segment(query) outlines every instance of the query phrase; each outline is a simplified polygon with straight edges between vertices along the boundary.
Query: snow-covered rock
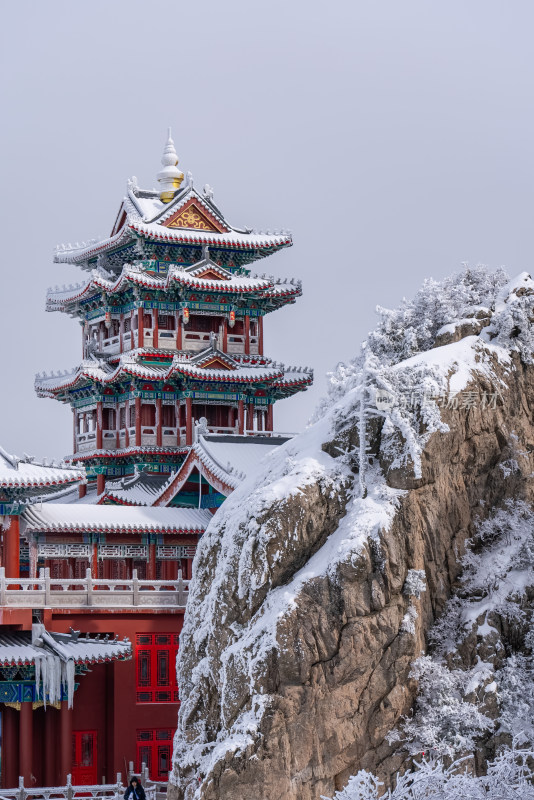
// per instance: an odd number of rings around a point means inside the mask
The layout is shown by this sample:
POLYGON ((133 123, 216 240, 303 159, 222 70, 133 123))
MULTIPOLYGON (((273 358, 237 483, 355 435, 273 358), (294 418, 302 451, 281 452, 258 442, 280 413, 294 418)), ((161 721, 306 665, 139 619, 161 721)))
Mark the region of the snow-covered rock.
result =
POLYGON ((268 455, 215 515, 198 548, 178 660, 178 678, 182 697, 170 790, 171 800, 217 800, 246 797, 316 800, 343 788, 352 774, 365 767, 388 779, 404 761, 386 736, 412 707, 417 687, 411 665, 424 649, 426 633, 451 596, 475 522, 510 497, 531 501, 534 460, 528 447, 519 459, 517 445, 533 441, 534 370, 532 364, 533 281, 525 273, 510 283, 505 276, 478 269, 439 283, 428 282, 415 300, 395 312, 386 312, 354 363, 339 366, 331 378, 331 391, 308 430, 268 455), (443 325, 457 330, 462 320, 476 318, 482 307, 490 318, 478 333, 434 348, 443 325))

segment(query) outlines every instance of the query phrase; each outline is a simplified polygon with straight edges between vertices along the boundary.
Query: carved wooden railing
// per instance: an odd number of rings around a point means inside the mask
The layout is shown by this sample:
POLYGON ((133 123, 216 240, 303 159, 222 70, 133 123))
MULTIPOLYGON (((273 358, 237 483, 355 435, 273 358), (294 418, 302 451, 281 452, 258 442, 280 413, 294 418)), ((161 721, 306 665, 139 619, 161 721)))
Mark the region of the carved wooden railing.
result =
POLYGON ((82 579, 51 579, 49 569, 41 569, 38 578, 5 578, 5 568, 0 567, 0 607, 33 608, 127 608, 131 607, 148 608, 185 608, 190 581, 183 580, 181 570, 176 580, 164 581, 139 580, 135 568, 131 579, 119 580, 93 579, 89 568, 86 572, 86 577, 82 579))

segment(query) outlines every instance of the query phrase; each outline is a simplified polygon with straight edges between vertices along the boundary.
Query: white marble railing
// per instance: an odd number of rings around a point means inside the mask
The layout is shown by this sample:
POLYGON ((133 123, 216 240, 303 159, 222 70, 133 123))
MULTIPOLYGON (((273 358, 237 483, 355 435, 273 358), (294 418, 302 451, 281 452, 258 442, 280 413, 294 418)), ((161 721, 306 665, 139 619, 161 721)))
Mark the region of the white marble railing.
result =
POLYGON ((89 568, 84 579, 60 579, 50 578, 49 569, 42 569, 38 578, 5 578, 5 568, 0 567, 0 607, 29 608, 127 608, 131 607, 170 608, 184 608, 187 600, 189 581, 183 579, 180 571, 176 581, 161 581, 139 580, 135 568, 132 579, 120 580, 93 579, 89 568))
MULTIPOLYGON (((12 788, 0 789, 0 800, 37 800, 41 798, 47 800, 51 797, 72 800, 79 797, 102 798, 109 800, 122 800, 126 789, 122 782, 122 775, 118 772, 116 784, 73 785, 71 775, 67 775, 67 785, 55 787, 25 787, 23 778, 19 777, 19 788, 12 788)), ((157 784, 149 785, 144 784, 146 800, 157 800, 157 784)))

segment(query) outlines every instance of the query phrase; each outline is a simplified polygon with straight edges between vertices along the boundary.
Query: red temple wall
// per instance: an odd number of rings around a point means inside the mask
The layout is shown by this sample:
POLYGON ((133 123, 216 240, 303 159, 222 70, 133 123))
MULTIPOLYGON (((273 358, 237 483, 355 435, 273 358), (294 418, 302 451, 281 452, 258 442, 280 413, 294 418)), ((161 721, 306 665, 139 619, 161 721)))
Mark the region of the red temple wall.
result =
POLYGON ((145 729, 177 728, 178 703, 136 703, 136 672, 135 645, 136 633, 180 633, 183 622, 183 613, 117 614, 84 614, 73 612, 67 614, 52 613, 50 621, 45 623, 49 629, 60 632, 68 632, 71 627, 84 633, 116 633, 121 640, 126 635, 132 643, 133 657, 130 661, 95 666, 92 672, 80 677, 80 685, 74 696, 73 731, 97 730, 98 770, 98 781, 105 775, 107 782, 115 781, 116 772, 121 772, 124 778, 129 761, 136 762, 137 742, 137 730, 145 729))

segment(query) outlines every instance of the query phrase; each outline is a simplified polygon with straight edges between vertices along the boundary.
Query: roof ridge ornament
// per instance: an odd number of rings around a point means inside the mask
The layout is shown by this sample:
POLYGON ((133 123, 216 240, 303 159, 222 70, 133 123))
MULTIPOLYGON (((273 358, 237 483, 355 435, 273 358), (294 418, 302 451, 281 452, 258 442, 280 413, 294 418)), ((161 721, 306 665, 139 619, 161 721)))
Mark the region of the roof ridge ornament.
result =
POLYGON ((173 199, 175 192, 179 189, 184 177, 183 173, 177 168, 178 159, 173 140, 171 136, 171 129, 169 126, 168 131, 168 138, 166 143, 161 161, 163 168, 156 176, 161 188, 160 199, 163 203, 168 203, 173 199))

